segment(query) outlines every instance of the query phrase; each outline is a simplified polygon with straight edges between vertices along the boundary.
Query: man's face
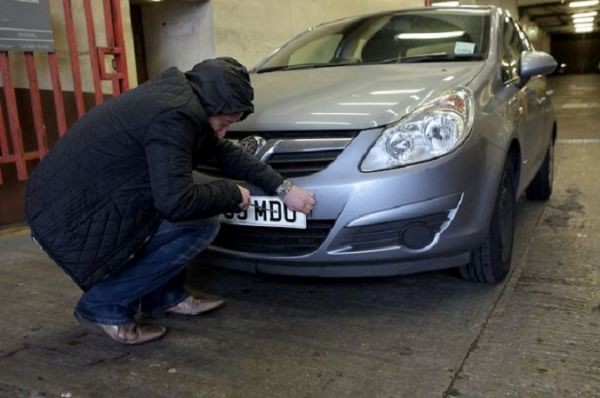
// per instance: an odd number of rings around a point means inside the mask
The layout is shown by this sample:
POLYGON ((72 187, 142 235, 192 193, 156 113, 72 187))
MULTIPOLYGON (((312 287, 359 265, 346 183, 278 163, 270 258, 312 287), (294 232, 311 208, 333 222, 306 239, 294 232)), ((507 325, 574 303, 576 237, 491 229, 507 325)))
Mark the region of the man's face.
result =
POLYGON ((240 120, 242 116, 242 112, 234 114, 225 114, 209 116, 208 120, 213 130, 215 135, 219 138, 223 138, 225 136, 230 124, 234 123, 240 120))

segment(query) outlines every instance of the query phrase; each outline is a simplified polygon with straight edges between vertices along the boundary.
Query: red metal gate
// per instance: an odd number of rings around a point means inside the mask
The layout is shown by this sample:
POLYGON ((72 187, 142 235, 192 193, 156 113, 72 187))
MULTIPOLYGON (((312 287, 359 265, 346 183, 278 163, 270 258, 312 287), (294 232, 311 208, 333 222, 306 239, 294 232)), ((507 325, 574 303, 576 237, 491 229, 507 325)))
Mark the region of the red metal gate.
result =
MULTIPOLYGON (((27 161, 41 159, 48 151, 47 136, 35 58, 33 52, 12 52, 0 51, 0 81, 2 85, 4 104, 0 103, 0 166, 4 164, 15 164, 17 179, 22 181, 27 179, 29 171, 27 161), (24 57, 28 85, 30 109, 19 108, 13 80, 15 76, 10 66, 11 57, 24 57), (22 122, 25 113, 31 113, 34 132, 21 130, 22 122), (27 135, 34 135, 33 149, 26 150, 24 140, 27 135)), ((63 0, 62 9, 64 13, 64 27, 68 44, 76 110, 78 118, 84 115, 86 109, 82 84, 80 56, 77 45, 77 34, 74 21, 72 1, 83 7, 88 48, 93 80, 95 105, 102 103, 105 94, 102 89, 102 80, 112 81, 112 95, 118 95, 129 88, 120 0, 103 0, 103 6, 106 37, 106 47, 98 47, 91 0, 63 0), (107 61, 112 61, 107 69, 107 61)), ((68 127, 65 108, 65 93, 62 89, 56 52, 51 52, 46 55, 53 95, 53 105, 58 136, 64 135, 68 127)), ((5 182, 0 167, 0 186, 5 182)), ((55 26, 54 37, 58 33, 55 26)))

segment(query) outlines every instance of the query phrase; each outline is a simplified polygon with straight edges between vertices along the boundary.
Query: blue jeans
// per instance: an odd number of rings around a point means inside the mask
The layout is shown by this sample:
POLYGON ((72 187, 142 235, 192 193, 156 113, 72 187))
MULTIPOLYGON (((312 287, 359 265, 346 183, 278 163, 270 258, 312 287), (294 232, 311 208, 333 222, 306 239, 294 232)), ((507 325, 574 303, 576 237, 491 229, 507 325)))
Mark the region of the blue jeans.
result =
POLYGON ((155 315, 185 300, 190 295, 184 288, 186 266, 190 260, 207 247, 216 236, 219 229, 219 223, 216 218, 174 223, 163 221, 155 233, 136 257, 121 270, 94 285, 82 295, 74 310, 76 317, 87 321, 109 325, 116 325, 133 322, 135 315, 139 312, 149 315, 155 315))

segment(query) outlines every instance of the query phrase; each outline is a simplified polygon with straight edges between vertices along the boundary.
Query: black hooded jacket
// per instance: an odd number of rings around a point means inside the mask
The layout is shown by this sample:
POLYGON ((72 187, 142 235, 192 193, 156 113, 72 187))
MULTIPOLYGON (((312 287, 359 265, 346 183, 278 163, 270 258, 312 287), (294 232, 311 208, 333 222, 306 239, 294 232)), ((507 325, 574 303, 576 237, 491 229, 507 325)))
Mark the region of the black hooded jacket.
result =
POLYGON ((120 269, 135 256, 163 219, 175 221, 205 218, 237 209, 242 199, 238 187, 230 181, 219 180, 204 184, 194 183, 192 175, 193 166, 209 156, 216 159, 223 171, 233 178, 247 181, 272 194, 284 178, 271 168, 227 141, 216 139, 206 116, 243 112, 244 117, 253 111, 253 93, 246 69, 230 57, 203 61, 185 74, 175 68, 171 68, 147 82, 94 108, 76 123, 57 143, 35 169, 27 185, 26 196, 26 216, 34 237, 51 258, 63 268, 82 289, 86 290, 95 283, 120 269))

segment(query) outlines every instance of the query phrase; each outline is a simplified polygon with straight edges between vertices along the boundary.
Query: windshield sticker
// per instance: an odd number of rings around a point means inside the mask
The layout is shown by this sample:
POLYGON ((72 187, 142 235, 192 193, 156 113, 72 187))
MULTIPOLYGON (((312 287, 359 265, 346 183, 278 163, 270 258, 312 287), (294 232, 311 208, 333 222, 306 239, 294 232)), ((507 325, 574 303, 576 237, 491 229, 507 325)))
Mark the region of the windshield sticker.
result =
POLYGON ((457 41, 455 44, 454 53, 457 54, 473 54, 474 52, 475 47, 475 43, 457 41))

